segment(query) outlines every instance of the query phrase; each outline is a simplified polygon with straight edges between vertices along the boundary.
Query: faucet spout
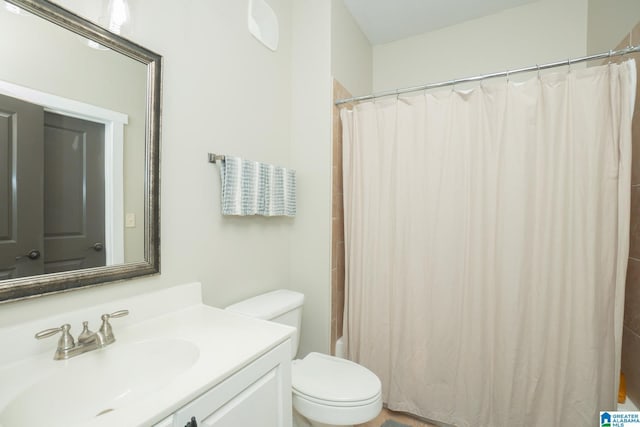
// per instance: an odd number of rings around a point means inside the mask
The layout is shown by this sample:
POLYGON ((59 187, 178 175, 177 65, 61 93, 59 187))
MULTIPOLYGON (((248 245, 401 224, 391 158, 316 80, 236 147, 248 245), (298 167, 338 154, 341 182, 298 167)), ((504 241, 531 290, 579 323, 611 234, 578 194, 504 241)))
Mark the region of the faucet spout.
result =
POLYGON ((94 340, 98 346, 99 347, 103 347, 109 344, 104 336, 101 332, 96 332, 94 335, 94 340))
POLYGON ((95 348, 99 348, 104 347, 109 344, 101 332, 94 332, 88 337, 82 341, 78 340, 78 344, 85 346, 93 345, 95 348))
POLYGON ((86 348, 85 351, 97 348, 101 348, 109 344, 108 340, 107 340, 102 331, 94 332, 88 329, 88 321, 83 321, 83 331, 79 334, 77 342, 78 342, 78 346, 84 347, 91 347, 90 349, 86 348))

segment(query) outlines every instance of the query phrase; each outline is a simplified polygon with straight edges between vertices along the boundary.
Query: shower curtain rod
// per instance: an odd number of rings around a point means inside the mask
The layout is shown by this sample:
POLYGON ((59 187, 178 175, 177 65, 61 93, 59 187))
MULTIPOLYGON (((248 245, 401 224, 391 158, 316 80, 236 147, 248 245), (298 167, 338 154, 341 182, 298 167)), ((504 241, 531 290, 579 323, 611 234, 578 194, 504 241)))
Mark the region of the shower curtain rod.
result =
POLYGON ((568 66, 577 63, 626 55, 633 53, 640 52, 640 45, 628 47, 620 50, 611 50, 607 52, 578 58, 538 65, 517 69, 487 74, 441 82, 386 91, 356 97, 340 99, 335 101, 335 105, 339 105, 352 102, 357 102, 374 99, 387 96, 395 95, 454 85, 462 83, 480 81, 491 78, 502 77, 508 77, 513 74, 535 71, 552 68, 560 66, 568 66))

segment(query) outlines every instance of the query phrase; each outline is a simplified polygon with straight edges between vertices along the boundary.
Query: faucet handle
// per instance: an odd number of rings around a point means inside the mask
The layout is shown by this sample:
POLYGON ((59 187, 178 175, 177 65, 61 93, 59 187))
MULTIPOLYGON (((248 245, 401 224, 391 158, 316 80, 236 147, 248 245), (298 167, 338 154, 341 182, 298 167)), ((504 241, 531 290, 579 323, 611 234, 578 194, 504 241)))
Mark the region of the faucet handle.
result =
POLYGON ((129 310, 123 309, 124 310, 119 310, 107 315, 111 318, 116 318, 123 317, 129 314, 129 310))
POLYGON ((115 338, 109 320, 111 318, 116 318, 125 316, 129 314, 129 310, 121 310, 108 314, 104 314, 101 316, 102 324, 99 331, 103 334, 106 344, 109 344, 115 341, 115 338))
POLYGON ((74 340, 69 331, 70 329, 70 324, 65 324, 58 328, 54 328, 46 329, 35 334, 35 339, 41 339, 53 336, 59 332, 63 333, 58 342, 58 351, 64 351, 73 348, 75 344, 74 340))

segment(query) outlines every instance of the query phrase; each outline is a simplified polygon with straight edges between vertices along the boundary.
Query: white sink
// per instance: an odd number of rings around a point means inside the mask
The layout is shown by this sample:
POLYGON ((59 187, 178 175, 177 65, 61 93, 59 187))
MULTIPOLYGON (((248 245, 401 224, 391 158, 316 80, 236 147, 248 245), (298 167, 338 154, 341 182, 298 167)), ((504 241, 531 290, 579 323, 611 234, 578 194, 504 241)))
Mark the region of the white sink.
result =
POLYGON ((104 414, 115 411, 139 398, 166 386, 170 386, 170 382, 195 364, 200 356, 200 348, 191 342, 179 339, 157 339, 126 344, 117 342, 102 349, 89 352, 65 361, 56 361, 57 366, 53 374, 39 380, 9 401, 0 414, 0 426, 26 426, 81 425, 104 414))

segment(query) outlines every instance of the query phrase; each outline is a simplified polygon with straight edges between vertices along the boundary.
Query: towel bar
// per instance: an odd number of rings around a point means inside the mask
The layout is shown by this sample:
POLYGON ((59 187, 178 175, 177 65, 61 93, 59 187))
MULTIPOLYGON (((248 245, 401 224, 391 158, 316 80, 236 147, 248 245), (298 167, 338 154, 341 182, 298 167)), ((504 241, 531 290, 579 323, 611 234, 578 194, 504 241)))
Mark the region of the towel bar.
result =
POLYGON ((225 160, 225 156, 223 155, 219 155, 212 153, 208 153, 208 159, 210 163, 215 163, 220 160, 223 161, 225 160))

